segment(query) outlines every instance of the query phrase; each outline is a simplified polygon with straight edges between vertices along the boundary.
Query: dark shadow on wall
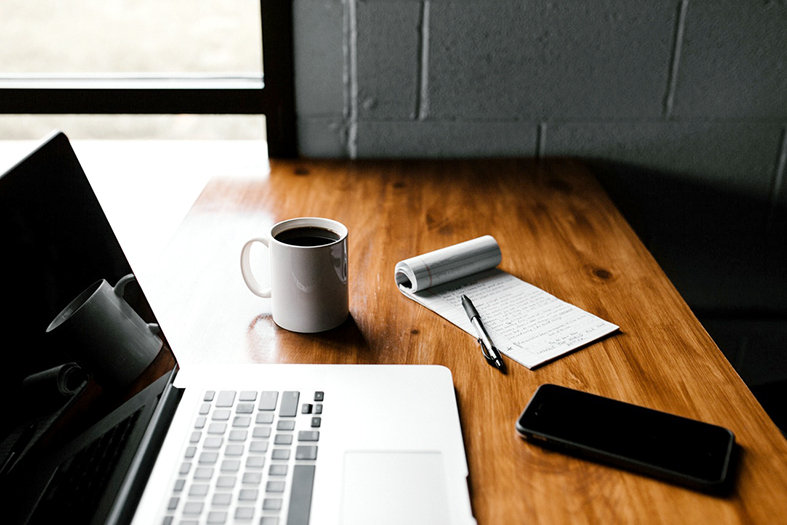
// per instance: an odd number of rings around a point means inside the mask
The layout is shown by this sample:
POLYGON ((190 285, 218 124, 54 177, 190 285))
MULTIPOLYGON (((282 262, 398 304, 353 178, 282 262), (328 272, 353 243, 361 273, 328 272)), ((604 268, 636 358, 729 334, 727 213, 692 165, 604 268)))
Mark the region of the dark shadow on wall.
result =
POLYGON ((722 350, 780 428, 787 429, 787 415, 783 400, 787 398, 787 212, 784 202, 774 207, 769 196, 759 197, 691 181, 684 177, 639 166, 594 159, 584 159, 597 176, 620 210, 722 350))
POLYGON ((783 209, 773 210, 768 197, 757 197, 697 183, 675 175, 637 166, 596 160, 587 162, 626 218, 695 311, 708 314, 787 315, 787 212, 783 209))

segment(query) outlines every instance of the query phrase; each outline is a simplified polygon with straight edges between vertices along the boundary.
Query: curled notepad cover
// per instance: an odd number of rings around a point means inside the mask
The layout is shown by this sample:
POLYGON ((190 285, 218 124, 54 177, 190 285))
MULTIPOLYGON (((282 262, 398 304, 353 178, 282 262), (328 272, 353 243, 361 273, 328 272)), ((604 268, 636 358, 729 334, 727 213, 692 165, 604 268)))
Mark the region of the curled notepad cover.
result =
POLYGON ((495 239, 488 235, 413 257, 400 262, 395 266, 395 279, 397 284, 403 291, 416 292, 486 270, 496 267, 502 260, 501 250, 495 239))

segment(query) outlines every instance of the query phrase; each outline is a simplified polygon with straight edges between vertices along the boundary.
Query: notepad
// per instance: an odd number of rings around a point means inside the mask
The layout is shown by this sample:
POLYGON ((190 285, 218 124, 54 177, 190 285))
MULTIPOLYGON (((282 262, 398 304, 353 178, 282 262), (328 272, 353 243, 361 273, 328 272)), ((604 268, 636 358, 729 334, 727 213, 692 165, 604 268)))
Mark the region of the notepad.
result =
POLYGON ((502 258, 500 247, 492 236, 485 236, 401 261, 395 266, 395 282, 403 294, 440 315, 468 333, 475 336, 475 332, 461 304, 461 295, 465 294, 472 300, 497 348, 508 357, 531 369, 599 339, 619 329, 619 327, 560 299, 498 268, 502 258))

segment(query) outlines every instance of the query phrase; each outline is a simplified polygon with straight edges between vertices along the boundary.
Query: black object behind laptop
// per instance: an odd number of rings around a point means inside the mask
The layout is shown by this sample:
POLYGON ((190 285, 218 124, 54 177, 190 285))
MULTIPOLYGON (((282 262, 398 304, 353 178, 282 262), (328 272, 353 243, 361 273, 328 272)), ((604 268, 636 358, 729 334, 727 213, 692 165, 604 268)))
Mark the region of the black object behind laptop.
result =
MULTIPOLYGON (((115 282, 132 271, 65 135, 55 134, 44 145, 0 178, 0 241, 5 251, 0 260, 0 277, 6 302, 2 323, 5 342, 4 365, 0 367, 2 398, 8 400, 0 432, 4 488, 10 496, 12 522, 52 523, 67 515, 71 523, 104 522, 129 468, 166 383, 166 375, 130 401, 126 401, 140 385, 121 391, 108 392, 91 380, 78 395, 60 397, 53 391, 31 393, 24 379, 72 362, 68 342, 46 333, 47 326, 58 313, 90 283, 102 278, 115 282)), ((155 320, 140 288, 128 291, 135 310, 151 321, 155 320)), ((170 368, 175 363, 171 356, 167 362, 170 368)))

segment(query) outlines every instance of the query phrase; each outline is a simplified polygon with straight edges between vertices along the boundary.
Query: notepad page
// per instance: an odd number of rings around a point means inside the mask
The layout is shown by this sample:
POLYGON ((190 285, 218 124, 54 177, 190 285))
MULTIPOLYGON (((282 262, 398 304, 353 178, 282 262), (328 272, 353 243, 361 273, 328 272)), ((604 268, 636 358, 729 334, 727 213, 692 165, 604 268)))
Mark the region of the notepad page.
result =
POLYGON ((504 271, 495 268, 419 292, 413 293, 399 287, 405 295, 432 310, 471 335, 477 336, 461 304, 461 294, 467 295, 473 302, 490 335, 498 350, 528 368, 532 368, 551 360, 616 331, 619 327, 562 300, 504 271))

